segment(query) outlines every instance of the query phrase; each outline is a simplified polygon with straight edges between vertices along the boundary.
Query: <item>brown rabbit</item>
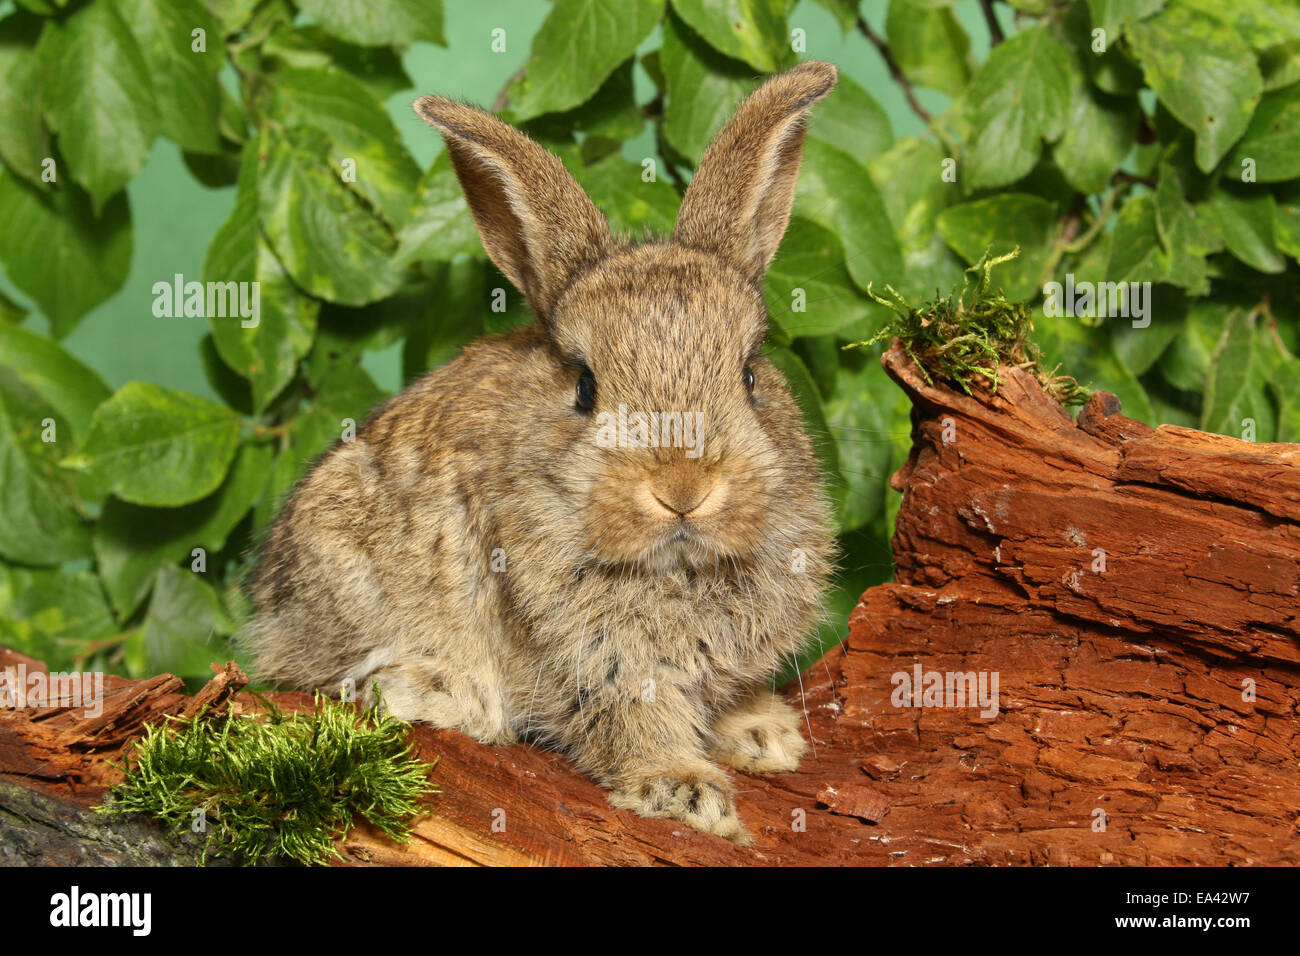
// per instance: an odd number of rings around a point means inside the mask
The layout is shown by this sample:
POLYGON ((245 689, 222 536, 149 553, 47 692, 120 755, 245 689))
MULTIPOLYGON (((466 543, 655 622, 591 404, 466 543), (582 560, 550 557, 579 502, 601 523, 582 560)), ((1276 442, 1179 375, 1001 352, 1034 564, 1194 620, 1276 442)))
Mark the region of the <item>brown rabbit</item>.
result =
POLYGON ((803 646, 820 611, 835 541, 816 456, 784 377, 760 352, 767 322, 760 284, 789 221, 808 110, 835 86, 834 66, 809 61, 769 81, 743 102, 704 156, 683 200, 673 237, 636 244, 612 236, 606 220, 555 156, 491 114, 441 97, 421 97, 414 109, 441 132, 487 253, 535 310, 538 325, 479 340, 374 412, 352 441, 338 444, 298 484, 265 543, 250 589, 258 612, 245 633, 262 678, 303 688, 378 687, 390 712, 502 745, 522 738, 557 748, 612 793, 613 804, 748 843, 722 763, 750 772, 794 771, 805 749, 799 714, 770 690, 775 671, 803 646))

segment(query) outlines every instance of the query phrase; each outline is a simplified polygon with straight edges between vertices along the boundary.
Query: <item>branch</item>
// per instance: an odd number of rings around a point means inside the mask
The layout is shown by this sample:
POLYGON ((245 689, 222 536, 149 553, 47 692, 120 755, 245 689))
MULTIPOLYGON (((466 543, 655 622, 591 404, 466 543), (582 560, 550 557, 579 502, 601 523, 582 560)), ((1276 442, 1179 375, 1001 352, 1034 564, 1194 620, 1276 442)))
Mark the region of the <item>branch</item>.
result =
POLYGON ((507 107, 510 103, 508 90, 519 79, 523 77, 526 71, 527 63, 520 67, 508 78, 500 91, 492 103, 490 109, 494 113, 498 113, 507 107))
POLYGON ((1119 182, 1131 184, 1141 184, 1152 190, 1157 189, 1158 183, 1154 178, 1131 174, 1121 169, 1114 174, 1113 179, 1119 182))
POLYGON ((656 149, 665 169, 679 193, 684 193, 688 185, 681 172, 668 156, 667 145, 663 133, 663 123, 655 123, 655 132, 656 149))
MULTIPOLYGON (((1117 201, 1132 183, 1116 174, 1114 178, 1116 185, 1110 190, 1102 201, 1096 216, 1086 231, 1079 235, 1079 230, 1082 224, 1080 208, 1073 209, 1065 216, 1061 233, 1053 242, 1052 252, 1044 266, 1038 285, 1042 287, 1051 280, 1065 255, 1078 255, 1088 248, 1109 222, 1117 201)), ((1083 200, 1082 194, 1078 194, 1075 200, 1083 200)))
POLYGON ((912 110, 928 125, 933 125, 933 116, 921 106, 910 83, 894 59, 886 41, 875 33, 863 17, 859 16, 857 20, 857 28, 875 47, 882 57, 892 77, 901 87, 912 110))
POLYGON ((1005 37, 993 9, 993 0, 981 0, 980 5, 990 33, 990 46, 995 46, 1003 42, 1005 37))

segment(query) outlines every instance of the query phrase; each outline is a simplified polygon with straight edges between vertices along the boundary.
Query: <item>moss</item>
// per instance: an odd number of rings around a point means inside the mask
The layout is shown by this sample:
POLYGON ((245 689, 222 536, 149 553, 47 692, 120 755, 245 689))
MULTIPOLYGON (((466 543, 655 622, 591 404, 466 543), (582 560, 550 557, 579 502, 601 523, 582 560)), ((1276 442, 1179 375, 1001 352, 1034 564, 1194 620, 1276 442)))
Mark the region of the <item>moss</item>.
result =
POLYGON ((379 704, 362 712, 317 693, 312 713, 286 714, 267 701, 269 715, 179 718, 148 727, 127 758, 126 779, 111 790, 98 811, 114 814, 145 813, 178 832, 195 830, 195 821, 202 818, 205 831, 204 862, 210 852, 228 854, 249 865, 276 856, 318 866, 340 856, 333 842, 347 835, 358 813, 395 841, 409 841, 409 825, 427 795, 437 792, 427 777, 431 767, 417 759, 407 741, 409 725, 391 716, 380 716, 379 704))
POLYGON ((1009 302, 1000 289, 994 291, 990 279, 991 269, 1020 255, 1018 247, 1007 255, 991 258, 987 253, 965 273, 976 277, 973 288, 968 277, 960 292, 955 291, 914 308, 891 287, 885 286, 892 299, 882 298, 868 287, 868 295, 894 313, 885 325, 868 341, 845 345, 846 349, 873 345, 896 337, 930 384, 937 378, 952 382, 969 395, 975 378, 983 377, 995 393, 1000 381, 997 371, 1000 366, 1017 366, 1031 371, 1047 393, 1065 405, 1083 404, 1091 393, 1073 378, 1041 370, 1042 352, 1030 337, 1034 328, 1029 307, 1023 304, 1009 302))

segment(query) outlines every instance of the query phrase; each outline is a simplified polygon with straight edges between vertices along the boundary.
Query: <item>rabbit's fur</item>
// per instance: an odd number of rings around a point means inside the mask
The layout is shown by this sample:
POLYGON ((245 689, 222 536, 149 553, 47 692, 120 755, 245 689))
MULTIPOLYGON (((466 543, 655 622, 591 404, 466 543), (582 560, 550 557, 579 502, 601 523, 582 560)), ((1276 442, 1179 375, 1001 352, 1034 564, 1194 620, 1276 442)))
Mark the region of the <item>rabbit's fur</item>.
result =
POLYGON ((713 761, 756 772, 793 771, 805 749, 799 713, 771 692, 773 676, 804 644, 820 611, 835 541, 817 458, 781 372, 758 353, 767 325, 760 284, 788 223, 808 109, 834 87, 834 67, 811 61, 770 80, 746 100, 707 152, 686 194, 673 237, 636 245, 613 237, 604 218, 554 155, 489 113, 443 98, 423 97, 415 110, 441 131, 488 254, 526 296, 540 324, 478 341, 374 412, 351 441, 338 444, 298 483, 264 546, 250 586, 257 613, 244 635, 263 679, 303 688, 377 687, 390 712, 501 745, 525 738, 560 749, 612 793, 613 803, 748 843, 734 806, 732 782, 713 761), (702 454, 691 458, 682 447, 600 447, 597 414, 628 411, 700 412, 702 454), (596 382, 594 410, 580 408, 574 391, 585 366, 596 382))

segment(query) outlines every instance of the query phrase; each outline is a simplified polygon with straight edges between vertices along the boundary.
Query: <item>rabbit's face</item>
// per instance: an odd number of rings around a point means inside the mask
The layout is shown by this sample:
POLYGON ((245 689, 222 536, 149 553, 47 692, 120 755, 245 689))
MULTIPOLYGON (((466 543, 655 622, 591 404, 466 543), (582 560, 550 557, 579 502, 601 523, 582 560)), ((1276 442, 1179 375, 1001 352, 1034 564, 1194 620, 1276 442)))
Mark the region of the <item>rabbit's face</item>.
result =
POLYGON ((558 377, 571 409, 571 487, 579 493, 578 515, 587 546, 599 560, 658 568, 677 565, 706 566, 729 560, 745 561, 764 548, 779 547, 795 517, 786 513, 791 501, 807 500, 806 482, 816 463, 791 459, 807 441, 790 443, 801 419, 779 372, 760 355, 767 317, 758 287, 716 257, 671 243, 654 243, 615 254, 580 276, 558 304, 547 327, 564 372, 558 377))

